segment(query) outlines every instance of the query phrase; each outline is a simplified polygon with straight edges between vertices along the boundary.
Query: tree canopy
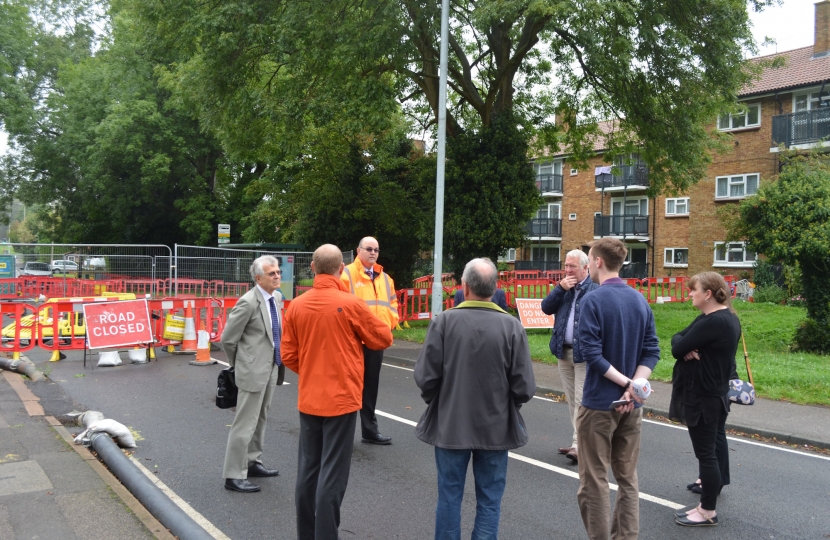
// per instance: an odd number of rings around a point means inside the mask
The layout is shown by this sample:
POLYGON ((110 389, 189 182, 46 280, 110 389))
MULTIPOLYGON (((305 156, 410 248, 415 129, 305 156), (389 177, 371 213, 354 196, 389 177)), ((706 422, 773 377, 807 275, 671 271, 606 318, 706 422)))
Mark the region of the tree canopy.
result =
MULTIPOLYGON (((509 112, 531 135, 538 147, 567 148, 576 161, 592 153, 598 121, 613 121, 617 129, 607 142, 611 156, 638 151, 649 164, 653 191, 684 189, 703 176, 713 138, 707 130, 719 112, 734 105, 737 92, 752 74, 743 61, 745 50, 754 48, 746 8, 759 9, 774 0, 640 0, 631 2, 538 0, 455 0, 451 1, 448 134, 451 138, 465 129, 488 128, 496 115, 509 112), (562 122, 555 126, 552 119, 558 111, 562 122)), ((280 137, 282 146, 297 141, 295 131, 308 121, 320 126, 334 119, 371 133, 384 126, 394 99, 416 122, 428 127, 437 119, 440 4, 403 0, 328 1, 242 0, 231 5, 218 1, 186 0, 154 4, 140 10, 143 24, 159 46, 182 50, 181 62, 168 66, 169 83, 181 90, 209 124, 229 133, 239 133, 241 125, 256 126, 248 136, 267 147, 280 137), (278 125, 272 130, 259 129, 262 121, 278 125)))
MULTIPOLYGON (((827 284, 827 277, 830 272, 830 162, 825 155, 818 153, 803 155, 793 153, 782 158, 782 169, 776 181, 760 187, 756 195, 741 201, 738 214, 727 220, 730 238, 747 240, 748 249, 764 254, 768 259, 800 266, 803 285, 802 290, 807 306, 808 318, 818 325, 818 333, 824 337, 819 349, 830 353, 830 340, 827 336, 830 329, 830 288, 827 284)), ((815 343, 815 337, 801 335, 803 343, 815 343)), ((804 348, 815 348, 808 345, 804 348)))

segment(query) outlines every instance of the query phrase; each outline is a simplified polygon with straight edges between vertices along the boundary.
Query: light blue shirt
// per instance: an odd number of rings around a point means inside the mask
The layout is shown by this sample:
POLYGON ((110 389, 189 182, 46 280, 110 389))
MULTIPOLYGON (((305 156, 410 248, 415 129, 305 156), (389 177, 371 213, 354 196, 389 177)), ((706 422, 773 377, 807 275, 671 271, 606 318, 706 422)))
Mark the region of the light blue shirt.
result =
MULTIPOLYGON (((269 305, 269 299, 273 297, 278 307, 281 298, 281 293, 277 296, 278 290, 275 289, 274 294, 270 295, 257 283, 256 286, 267 306, 269 305)), ((273 321, 271 319, 270 307, 266 310, 269 317, 269 324, 273 325, 273 321)), ((277 308, 277 312, 279 315, 279 308, 277 308)))

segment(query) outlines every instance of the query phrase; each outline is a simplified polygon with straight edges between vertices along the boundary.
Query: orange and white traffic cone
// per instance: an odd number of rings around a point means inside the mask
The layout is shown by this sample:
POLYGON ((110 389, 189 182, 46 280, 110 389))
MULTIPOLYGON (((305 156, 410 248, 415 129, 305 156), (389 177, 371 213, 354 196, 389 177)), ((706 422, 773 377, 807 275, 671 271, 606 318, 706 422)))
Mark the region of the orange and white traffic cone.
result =
POLYGON ((184 334, 181 348, 181 352, 192 353, 197 352, 197 338, 194 321, 192 307, 188 306, 186 309, 184 334))
POLYGON ((204 320, 201 323, 201 327, 198 333, 198 339, 196 356, 195 360, 191 361, 189 365, 211 365, 216 363, 217 361, 211 358, 210 353, 209 335, 205 328, 204 320))

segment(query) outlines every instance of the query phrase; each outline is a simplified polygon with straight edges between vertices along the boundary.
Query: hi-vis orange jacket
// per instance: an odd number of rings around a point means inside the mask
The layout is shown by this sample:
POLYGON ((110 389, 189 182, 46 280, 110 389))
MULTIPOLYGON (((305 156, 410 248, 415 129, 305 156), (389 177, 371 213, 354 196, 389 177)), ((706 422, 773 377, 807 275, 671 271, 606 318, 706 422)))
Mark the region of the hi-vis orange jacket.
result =
POLYGON ((381 265, 375 264, 373 268, 374 280, 370 279, 361 261, 358 259, 346 266, 340 278, 346 285, 351 293, 364 300, 371 311, 392 329, 397 326, 399 318, 398 311, 398 304, 393 281, 384 271, 381 265))

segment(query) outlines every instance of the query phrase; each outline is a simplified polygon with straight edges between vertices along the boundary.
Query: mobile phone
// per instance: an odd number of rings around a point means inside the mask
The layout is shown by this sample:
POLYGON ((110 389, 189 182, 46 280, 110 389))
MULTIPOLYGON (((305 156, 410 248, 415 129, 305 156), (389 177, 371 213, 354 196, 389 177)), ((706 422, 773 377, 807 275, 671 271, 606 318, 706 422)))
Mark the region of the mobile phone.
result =
POLYGON ((632 402, 631 400, 616 400, 618 401, 613 401, 609 407, 609 410, 614 410, 618 407, 625 405, 626 405, 632 402))

